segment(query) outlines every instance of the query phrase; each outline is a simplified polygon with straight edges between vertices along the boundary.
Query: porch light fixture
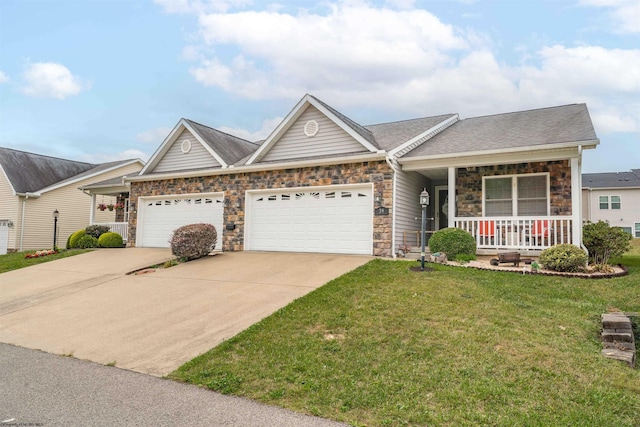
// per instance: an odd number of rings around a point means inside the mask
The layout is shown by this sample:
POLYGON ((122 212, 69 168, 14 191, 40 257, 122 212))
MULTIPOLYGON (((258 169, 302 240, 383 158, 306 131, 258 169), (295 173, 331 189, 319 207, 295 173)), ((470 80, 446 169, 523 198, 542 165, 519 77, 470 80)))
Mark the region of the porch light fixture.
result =
POLYGON ((239 209, 240 208, 242 207, 242 198, 240 197, 239 196, 236 200, 235 207, 239 209))
POLYGON ((56 208, 53 212, 54 224, 53 243, 54 251, 57 244, 57 224, 59 213, 59 212, 56 208))
POLYGON ((419 197, 419 202, 422 208, 422 215, 421 238, 421 271, 425 271, 425 267, 424 265, 425 261, 426 245, 426 211, 429 204, 430 195, 424 188, 419 197))

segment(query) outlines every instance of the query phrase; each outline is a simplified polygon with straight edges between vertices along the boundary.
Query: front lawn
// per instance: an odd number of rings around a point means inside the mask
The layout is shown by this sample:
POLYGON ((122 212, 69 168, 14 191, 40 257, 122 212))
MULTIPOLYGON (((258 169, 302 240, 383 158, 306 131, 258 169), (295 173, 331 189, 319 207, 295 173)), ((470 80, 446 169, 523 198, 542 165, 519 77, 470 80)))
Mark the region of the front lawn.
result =
POLYGON ((376 260, 327 284, 173 372, 169 377, 220 391, 359 426, 474 426, 481 425, 504 426, 574 426, 597 425, 637 426, 640 421, 640 371, 601 356, 600 315, 610 309, 640 313, 640 254, 623 258, 631 273, 627 277, 595 280, 515 274, 433 265, 434 271, 426 273, 409 272, 409 262, 376 260))
POLYGON ((57 254, 34 258, 25 259, 25 255, 37 252, 35 251, 28 251, 11 253, 3 255, 0 255, 0 273, 18 269, 45 262, 76 255, 90 251, 85 249, 74 249, 70 250, 63 250, 57 254))

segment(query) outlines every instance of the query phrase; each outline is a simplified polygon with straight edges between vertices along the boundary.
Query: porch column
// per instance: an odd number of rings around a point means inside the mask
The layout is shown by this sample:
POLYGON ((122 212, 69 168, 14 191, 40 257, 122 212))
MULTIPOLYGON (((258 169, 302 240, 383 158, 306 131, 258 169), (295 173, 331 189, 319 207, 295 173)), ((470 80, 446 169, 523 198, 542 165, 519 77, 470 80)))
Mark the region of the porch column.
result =
POLYGON ((448 167, 448 195, 449 199, 448 206, 448 227, 451 228, 455 227, 455 223, 454 221, 456 214, 457 209, 456 192, 455 193, 456 185, 455 179, 456 173, 455 167, 448 167))
POLYGON ((96 202, 96 194, 93 194, 92 192, 91 196, 92 202, 91 200, 90 217, 90 225, 93 225, 94 223, 95 218, 96 202))
POLYGON ((571 190, 572 198, 571 196, 572 204, 572 241, 575 246, 582 247, 582 209, 581 202, 582 198, 580 161, 579 157, 571 158, 570 164, 571 166, 571 190))

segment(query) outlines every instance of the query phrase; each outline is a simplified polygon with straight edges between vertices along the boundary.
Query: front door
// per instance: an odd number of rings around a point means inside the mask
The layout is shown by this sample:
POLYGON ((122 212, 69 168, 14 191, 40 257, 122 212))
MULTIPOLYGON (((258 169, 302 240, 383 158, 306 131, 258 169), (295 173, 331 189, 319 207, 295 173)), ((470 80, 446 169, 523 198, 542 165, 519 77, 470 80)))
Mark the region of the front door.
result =
POLYGON ((448 227, 448 186, 436 186, 435 188, 436 194, 435 219, 435 223, 436 231, 448 227))

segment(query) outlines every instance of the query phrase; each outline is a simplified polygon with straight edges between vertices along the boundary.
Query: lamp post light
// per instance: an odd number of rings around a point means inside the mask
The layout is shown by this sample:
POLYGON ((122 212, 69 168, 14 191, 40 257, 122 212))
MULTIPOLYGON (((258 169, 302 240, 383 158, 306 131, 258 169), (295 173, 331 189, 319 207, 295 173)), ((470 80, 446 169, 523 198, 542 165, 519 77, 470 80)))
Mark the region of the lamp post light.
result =
POLYGON ((425 264, 426 241, 426 210, 429 203, 430 194, 425 189, 420 193, 419 200, 420 204, 422 207, 422 215, 421 238, 421 271, 425 271, 424 262, 425 264))
POLYGON ((53 248, 55 251, 55 247, 57 246, 57 224, 59 213, 59 212, 56 208, 53 212, 54 224, 53 243, 53 248))

